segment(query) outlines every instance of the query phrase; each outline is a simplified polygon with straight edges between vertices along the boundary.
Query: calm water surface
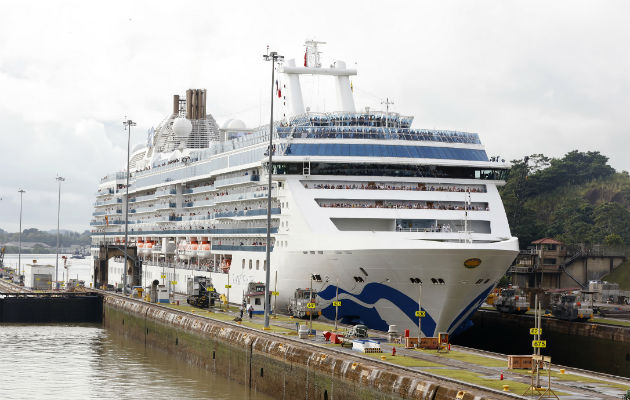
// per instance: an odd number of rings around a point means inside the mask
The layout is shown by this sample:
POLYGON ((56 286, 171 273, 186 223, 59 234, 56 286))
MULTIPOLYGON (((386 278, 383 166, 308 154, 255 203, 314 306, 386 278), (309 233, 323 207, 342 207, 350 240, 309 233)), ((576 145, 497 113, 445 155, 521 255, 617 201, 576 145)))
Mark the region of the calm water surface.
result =
POLYGON ((200 370, 184 362, 157 350, 145 348, 143 344, 129 341, 106 330, 99 325, 66 326, 60 325, 0 325, 0 400, 21 399, 226 399, 235 400, 240 399, 267 400, 271 398, 254 392, 243 386, 205 370, 200 370))

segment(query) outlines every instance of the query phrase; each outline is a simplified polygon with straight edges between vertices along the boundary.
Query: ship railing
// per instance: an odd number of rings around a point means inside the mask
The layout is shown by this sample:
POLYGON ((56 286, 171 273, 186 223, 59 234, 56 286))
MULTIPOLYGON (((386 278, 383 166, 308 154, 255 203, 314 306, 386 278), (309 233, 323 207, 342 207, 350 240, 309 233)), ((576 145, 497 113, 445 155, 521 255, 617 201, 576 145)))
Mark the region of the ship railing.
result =
POLYGON ((176 203, 164 203, 160 204, 156 204, 154 207, 155 210, 161 210, 173 208, 176 208, 176 203))
POLYGON ((140 214, 138 213, 152 212, 157 211, 157 208, 155 207, 138 207, 129 210, 130 213, 135 213, 140 214))
MULTIPOLYGON (((212 244, 212 251, 249 251, 262 252, 266 251, 266 246, 262 245, 263 246, 245 245, 218 245, 212 244)), ((273 251, 273 247, 272 245, 270 251, 273 251)))
POLYGON ((126 179, 126 172, 124 171, 120 171, 118 172, 112 173, 102 178, 101 179, 101 183, 108 181, 115 180, 119 180, 126 179))
POLYGON ((429 233, 458 233, 443 227, 433 227, 411 228, 405 228, 397 227, 396 230, 398 232, 408 232, 429 233))
POLYGON ((160 197, 173 195, 177 194, 176 189, 163 189, 161 190, 157 190, 155 194, 155 197, 160 197))
POLYGON ((181 219, 183 221, 194 221, 213 220, 212 215, 195 215, 193 216, 182 216, 181 219))
POLYGON ((111 215, 122 214, 122 210, 112 210, 108 211, 96 211, 91 214, 94 216, 98 216, 111 215))
MULTIPOLYGON (((216 235, 244 234, 266 234, 268 228, 264 227, 258 227, 254 228, 233 228, 231 229, 227 228, 223 229, 219 228, 214 228, 209 230, 211 234, 216 235)), ((278 227, 271 227, 271 233, 278 233, 278 227)))
POLYGON ((102 196, 111 195, 115 193, 115 192, 113 188, 109 188, 107 189, 103 189, 96 192, 96 196, 102 196))
POLYGON ((208 186, 203 186, 192 188, 188 188, 183 191, 183 194, 193 194, 198 193, 211 192, 216 190, 214 186, 215 185, 206 185, 208 186))
POLYGON ((236 177, 224 179, 217 179, 215 182, 215 187, 223 187, 236 184, 249 182, 260 181, 260 175, 245 175, 243 176, 236 177))
POLYGON ((294 127, 288 132, 283 132, 281 137, 291 137, 295 139, 362 139, 385 140, 429 141, 452 143, 475 144, 481 144, 477 134, 454 132, 449 133, 407 129, 403 128, 365 127, 294 127))
MULTIPOLYGON (((237 193, 220 196, 215 196, 214 201, 216 204, 228 202, 244 200, 262 198, 266 199, 268 194, 267 190, 262 190, 260 191, 251 192, 237 193)), ((277 196, 277 190, 273 189, 272 192, 272 198, 277 196)))
POLYGON ((155 194, 149 194, 147 195, 141 196, 137 196, 133 198, 130 198, 130 202, 140 202, 148 200, 154 200, 156 196, 155 194))
MULTIPOLYGON (((214 214, 215 219, 216 218, 242 217, 251 216, 258 216, 267 215, 267 208, 262 208, 260 209, 240 210, 232 211, 218 212, 214 214)), ((280 208, 271 208, 271 214, 280 214, 281 212, 280 208)))
POLYGON ((183 204, 183 207, 188 208, 192 208, 208 206, 212 206, 216 203, 215 202, 212 198, 208 200, 201 200, 197 201, 187 202, 183 204))

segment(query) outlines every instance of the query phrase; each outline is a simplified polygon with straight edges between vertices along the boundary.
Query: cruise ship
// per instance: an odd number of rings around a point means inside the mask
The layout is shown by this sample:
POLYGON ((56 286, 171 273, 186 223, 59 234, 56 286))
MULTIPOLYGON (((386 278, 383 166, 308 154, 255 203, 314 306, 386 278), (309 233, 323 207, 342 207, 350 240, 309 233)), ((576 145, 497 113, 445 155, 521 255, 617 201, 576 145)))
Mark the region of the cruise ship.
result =
MULTIPOLYGON (((213 116, 206 112, 207 92, 202 89, 188 89, 185 96, 174 95, 171 114, 148 133, 147 142, 131 150, 129 188, 126 197, 126 168, 103 177, 98 187, 91 224, 94 256, 104 243, 120 245, 125 239, 125 209, 128 205, 128 241, 143 259, 141 277, 143 287, 156 279, 178 292, 185 293, 188 278, 208 275, 219 292, 228 296, 231 303, 240 303, 249 282, 265 282, 268 184, 268 151, 272 152, 270 291, 277 292, 271 306, 284 313, 294 289, 314 286, 324 318, 335 319, 334 300, 342 301, 337 316, 344 323, 363 323, 374 329, 387 330, 390 324, 402 329, 418 329, 420 314, 422 335, 433 336, 440 332, 457 332, 500 280, 518 252, 518 239, 512 236, 497 187, 503 184, 510 165, 487 155, 477 133, 412 128, 413 118, 392 111, 356 110, 351 79, 357 72, 340 60, 322 67, 319 42, 307 41, 304 58, 287 60, 276 67, 280 77, 275 83, 275 101, 282 109, 270 132, 269 124, 249 129, 240 120, 228 120, 219 126, 213 116), (336 111, 312 112, 302 93, 303 79, 331 79, 336 88, 336 111), (269 134, 273 134, 273 147, 269 147, 269 134)), ((111 259, 108 266, 109 284, 122 282, 123 261, 111 259)))

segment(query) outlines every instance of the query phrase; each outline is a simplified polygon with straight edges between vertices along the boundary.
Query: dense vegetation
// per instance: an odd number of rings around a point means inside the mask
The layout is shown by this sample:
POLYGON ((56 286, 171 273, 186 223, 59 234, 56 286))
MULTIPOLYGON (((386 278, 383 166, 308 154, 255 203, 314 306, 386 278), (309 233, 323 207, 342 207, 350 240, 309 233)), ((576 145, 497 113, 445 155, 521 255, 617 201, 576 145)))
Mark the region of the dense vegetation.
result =
POLYGON ((604 244, 610 246, 630 246, 630 177, 626 171, 617 172, 607 163, 608 158, 598 152, 583 152, 573 151, 558 159, 546 157, 539 153, 513 162, 506 185, 500 191, 513 235, 518 236, 521 248, 526 248, 533 240, 545 237, 552 237, 568 244, 604 244))

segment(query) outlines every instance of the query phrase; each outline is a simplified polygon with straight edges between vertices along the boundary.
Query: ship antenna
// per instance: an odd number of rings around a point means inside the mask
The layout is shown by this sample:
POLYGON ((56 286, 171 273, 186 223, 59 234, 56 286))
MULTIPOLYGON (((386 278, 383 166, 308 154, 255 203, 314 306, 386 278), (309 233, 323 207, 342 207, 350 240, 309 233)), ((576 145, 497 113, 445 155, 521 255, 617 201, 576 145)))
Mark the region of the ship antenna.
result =
POLYGON ((394 105, 394 103, 389 101, 389 100, 386 96, 386 100, 385 101, 381 101, 381 104, 385 104, 386 106, 386 129, 388 128, 389 110, 389 105, 394 105))
POLYGON ((465 191, 465 200, 464 205, 465 209, 464 228, 464 240, 469 243, 473 242, 472 241, 471 233, 469 229, 468 218, 468 212, 470 208, 471 202, 470 188, 469 190, 468 186, 465 191))

